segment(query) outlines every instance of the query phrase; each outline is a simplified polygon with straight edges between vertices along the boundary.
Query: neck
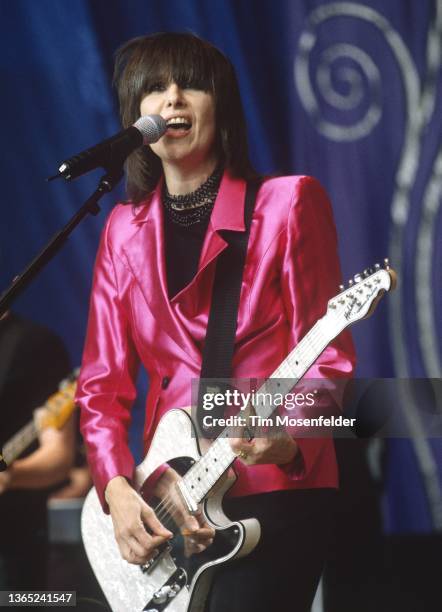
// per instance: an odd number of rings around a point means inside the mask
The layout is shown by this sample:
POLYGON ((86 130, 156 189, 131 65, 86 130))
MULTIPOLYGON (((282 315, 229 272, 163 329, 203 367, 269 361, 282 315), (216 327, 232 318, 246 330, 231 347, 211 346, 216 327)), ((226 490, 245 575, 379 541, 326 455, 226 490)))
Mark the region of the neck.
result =
POLYGON ((172 195, 182 195, 190 193, 194 191, 203 184, 214 171, 217 164, 217 158, 210 158, 199 164, 197 168, 193 167, 187 167, 183 164, 177 165, 167 162, 163 162, 163 169, 168 192, 172 195))

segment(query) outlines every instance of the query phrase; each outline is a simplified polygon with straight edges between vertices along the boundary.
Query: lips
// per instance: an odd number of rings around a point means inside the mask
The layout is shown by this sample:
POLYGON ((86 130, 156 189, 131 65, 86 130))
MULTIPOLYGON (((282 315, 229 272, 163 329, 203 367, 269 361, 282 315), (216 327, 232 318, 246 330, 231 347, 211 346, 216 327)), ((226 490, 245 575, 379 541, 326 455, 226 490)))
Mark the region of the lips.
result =
POLYGON ((189 118, 185 116, 181 115, 177 115, 166 119, 167 126, 168 128, 166 132, 167 136, 177 137, 186 135, 190 131, 192 124, 189 118))
POLYGON ((174 116, 167 119, 166 118, 166 123, 168 127, 170 127, 169 126, 173 128, 181 126, 186 126, 189 130, 191 126, 191 122, 190 119, 185 116, 179 115, 181 116, 174 116))

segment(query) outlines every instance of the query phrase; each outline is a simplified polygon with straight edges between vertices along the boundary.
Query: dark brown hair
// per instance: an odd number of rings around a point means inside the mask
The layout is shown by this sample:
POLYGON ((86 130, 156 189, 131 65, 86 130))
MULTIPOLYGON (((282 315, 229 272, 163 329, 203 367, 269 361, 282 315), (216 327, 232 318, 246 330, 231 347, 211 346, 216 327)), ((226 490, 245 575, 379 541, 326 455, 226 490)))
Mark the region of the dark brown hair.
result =
MULTIPOLYGON (((233 66, 226 56, 211 44, 190 33, 159 33, 136 38, 129 41, 116 52, 114 83, 117 89, 119 99, 121 119, 124 129, 133 124, 140 116, 140 104, 143 97, 156 83, 175 82, 181 87, 192 86, 212 93, 215 101, 216 130, 217 134, 216 144, 218 155, 233 176, 248 179, 256 176, 249 159, 245 119, 235 72, 233 66)), ((144 146, 130 155, 126 163, 127 181, 127 192, 133 203, 138 204, 154 189, 162 172, 161 162, 148 146, 144 146)))

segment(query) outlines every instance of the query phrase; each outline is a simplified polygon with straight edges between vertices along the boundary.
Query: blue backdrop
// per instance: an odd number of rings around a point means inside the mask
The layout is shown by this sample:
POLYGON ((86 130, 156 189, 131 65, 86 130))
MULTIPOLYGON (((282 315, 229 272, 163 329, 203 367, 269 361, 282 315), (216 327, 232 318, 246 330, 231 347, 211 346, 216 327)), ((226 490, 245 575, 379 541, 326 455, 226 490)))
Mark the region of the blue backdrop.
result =
MULTIPOLYGON (((1 290, 69 218, 95 187, 99 171, 69 184, 44 182, 63 159, 119 130, 115 98, 110 86, 113 51, 130 37, 162 30, 190 30, 215 43, 233 60, 239 76, 255 166, 262 172, 312 174, 321 180, 332 198, 340 242, 340 253, 345 279, 389 254, 400 275, 400 288, 379 307, 375 316, 354 328, 361 376, 440 376, 441 308, 441 225, 442 153, 441 74, 442 4, 440 0, 371 0, 347 2, 316 0, 170 0, 166 3, 159 0, 0 0, 2 161, 1 290)), ((103 220, 118 195, 114 193, 103 201, 104 213, 83 223, 59 255, 16 303, 16 310, 55 329, 63 337, 76 363, 80 360, 94 257, 103 220)), ((385 526, 392 531, 442 531, 441 443, 424 439, 390 442, 385 526)), ((419 421, 409 398, 404 397, 404 409, 414 431, 419 432, 419 421)))

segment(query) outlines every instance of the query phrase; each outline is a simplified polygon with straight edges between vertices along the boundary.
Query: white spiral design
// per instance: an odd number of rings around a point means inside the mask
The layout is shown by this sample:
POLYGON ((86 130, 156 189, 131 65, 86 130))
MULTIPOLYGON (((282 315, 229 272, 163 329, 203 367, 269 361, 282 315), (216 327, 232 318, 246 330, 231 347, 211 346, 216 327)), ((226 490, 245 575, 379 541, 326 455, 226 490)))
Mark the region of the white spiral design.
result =
MULTIPOLYGON (((333 141, 353 141, 368 135, 382 115, 379 101, 380 83, 377 68, 365 52, 351 45, 335 45, 322 54, 317 76, 317 87, 326 102, 338 110, 345 111, 353 110, 355 105, 363 103, 361 75, 347 68, 338 75, 342 83, 347 81, 348 95, 333 91, 329 66, 344 54, 357 64, 369 87, 370 98, 367 111, 362 120, 348 127, 328 122, 323 118, 310 81, 310 54, 317 41, 316 30, 321 23, 335 17, 353 17, 370 23, 381 33, 397 61, 403 81, 406 107, 406 119, 404 129, 404 142, 395 179, 396 186, 391 206, 391 229, 389 254, 403 287, 409 280, 404 275, 405 230, 408 224, 411 205, 411 191, 415 183, 420 161, 423 135, 435 108, 437 75, 442 61, 442 0, 435 0, 435 19, 430 25, 427 41, 427 78, 422 88, 416 67, 405 43, 384 16, 366 5, 349 2, 334 2, 320 6, 309 15, 306 28, 301 36, 295 64, 295 80, 300 99, 318 131, 333 141)), ((439 154, 434 167, 434 172, 424 198, 424 210, 419 226, 415 283, 419 337, 427 373, 434 376, 440 375, 440 362, 437 343, 437 330, 431 281, 431 260, 435 235, 433 229, 435 219, 440 208, 440 166, 442 158, 439 154)), ((411 397, 403 394, 404 411, 426 490, 435 529, 442 532, 442 495, 436 463, 425 435, 420 417, 411 397)), ((389 297, 391 331, 396 374, 406 379, 409 375, 409 357, 407 349, 403 294, 400 288, 389 297)))
POLYGON ((325 102, 335 109, 343 112, 357 109, 365 103, 364 91, 368 89, 370 96, 370 101, 361 119, 350 125, 339 125, 327 120, 323 116, 310 79, 310 53, 316 42, 316 36, 310 31, 302 33, 299 45, 300 51, 295 62, 295 78, 297 87, 303 106, 315 123, 317 130, 329 139, 340 142, 358 140, 368 135, 379 121, 382 115, 381 98, 381 82, 379 70, 373 61, 366 52, 353 45, 343 43, 334 45, 325 50, 321 55, 316 74, 316 80, 317 88, 325 102), (340 84, 341 91, 334 87, 335 82, 340 84))

